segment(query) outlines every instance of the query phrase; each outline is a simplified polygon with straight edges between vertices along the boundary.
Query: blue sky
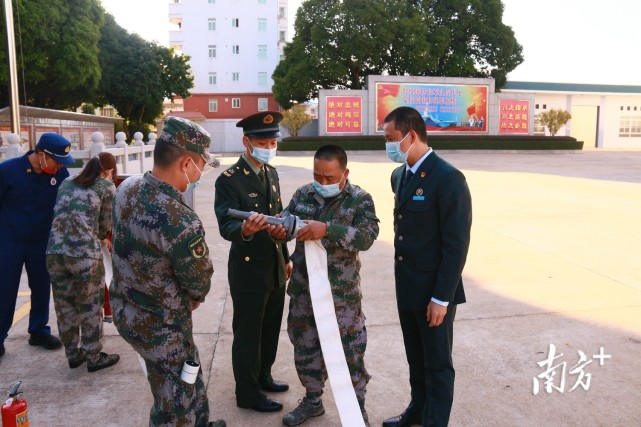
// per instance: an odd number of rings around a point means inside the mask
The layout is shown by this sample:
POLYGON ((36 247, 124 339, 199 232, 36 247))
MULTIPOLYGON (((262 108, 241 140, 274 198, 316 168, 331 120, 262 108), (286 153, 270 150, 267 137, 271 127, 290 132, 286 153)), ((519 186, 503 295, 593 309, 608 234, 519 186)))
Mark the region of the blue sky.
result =
MULTIPOLYGON (((638 28, 641 17, 641 0, 611 0, 607 2, 591 0, 503 0, 505 7, 503 22, 512 27, 519 42, 523 46, 525 61, 508 76, 508 80, 584 83, 641 85, 639 46, 641 42, 638 28)), ((119 24, 131 32, 135 32, 147 39, 166 45, 168 40, 168 25, 167 20, 168 0, 101 0, 105 9, 114 16, 119 24)), ((294 23, 295 11, 302 0, 289 0, 290 26, 294 23)))

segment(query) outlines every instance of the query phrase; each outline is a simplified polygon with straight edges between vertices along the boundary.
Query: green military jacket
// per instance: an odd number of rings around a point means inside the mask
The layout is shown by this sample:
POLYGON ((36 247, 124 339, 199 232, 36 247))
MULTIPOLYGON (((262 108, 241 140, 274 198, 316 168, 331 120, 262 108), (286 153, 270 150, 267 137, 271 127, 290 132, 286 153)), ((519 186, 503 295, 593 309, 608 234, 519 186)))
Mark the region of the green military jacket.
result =
POLYGON ((281 212, 283 208, 280 192, 279 179, 275 167, 265 163, 266 184, 263 183, 242 156, 238 162, 221 174, 215 182, 215 210, 221 236, 231 242, 228 263, 228 279, 231 288, 238 292, 255 293, 263 293, 284 285, 286 280, 285 266, 289 261, 287 244, 274 241, 267 231, 256 232, 249 240, 243 239, 241 232, 242 221, 226 215, 229 208, 245 211, 251 211, 273 216, 281 212), (276 272, 272 273, 275 267, 276 272))
POLYGON ((192 303, 203 302, 210 289, 213 267, 205 240, 205 232, 199 217, 186 203, 181 193, 173 187, 147 172, 142 176, 130 177, 118 187, 114 201, 113 218, 113 264, 114 276, 110 288, 110 298, 116 324, 120 334, 144 346, 154 346, 160 342, 157 338, 170 333, 179 328, 184 331, 192 331, 192 303))
POLYGON ((75 258, 102 259, 101 240, 105 239, 111 230, 112 222, 112 204, 116 189, 112 182, 104 178, 98 177, 92 186, 86 188, 78 185, 71 179, 65 180, 59 187, 50 237, 47 249, 47 254, 61 254, 75 258))
MULTIPOLYGON (((369 193, 348 181, 340 193, 333 198, 325 199, 317 195, 312 184, 304 185, 296 191, 283 215, 295 215, 304 220, 315 220, 327 223, 327 235, 319 240, 327 252, 328 275, 335 304, 360 303, 362 297, 360 285, 360 264, 359 252, 370 248, 379 235, 379 220, 376 215, 374 201, 369 193)), ((293 298, 304 297, 309 299, 309 282, 306 263, 304 242, 297 241, 295 250, 291 257, 293 264, 293 271, 288 290, 288 294, 293 298)))

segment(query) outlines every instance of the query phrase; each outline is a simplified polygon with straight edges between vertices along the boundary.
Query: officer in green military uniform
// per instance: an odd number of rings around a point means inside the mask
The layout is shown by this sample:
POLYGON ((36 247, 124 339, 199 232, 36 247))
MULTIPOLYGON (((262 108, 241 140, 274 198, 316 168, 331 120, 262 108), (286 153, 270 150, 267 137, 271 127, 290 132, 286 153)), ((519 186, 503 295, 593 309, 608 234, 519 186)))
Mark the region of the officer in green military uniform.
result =
POLYGON ((110 294, 114 323, 120 334, 144 360, 154 401, 150 414, 150 426, 225 426, 224 421, 209 422, 209 406, 202 371, 198 372, 195 384, 190 384, 181 380, 181 371, 186 360, 198 361, 198 351, 192 335, 192 313, 204 300, 210 289, 213 267, 205 240, 205 232, 199 217, 187 204, 181 193, 195 186, 200 180, 206 164, 215 165, 216 160, 209 155, 210 136, 202 127, 190 121, 175 117, 169 117, 155 146, 153 170, 142 175, 129 178, 120 185, 115 196, 113 214, 113 265, 114 275, 110 290, 110 294))
POLYGON ((273 226, 265 224, 265 215, 275 215, 283 210, 278 175, 275 168, 268 163, 276 153, 279 124, 283 117, 281 113, 268 111, 252 115, 238 122, 235 126, 243 128, 243 143, 245 150, 237 162, 218 177, 215 187, 215 211, 222 237, 231 242, 228 264, 228 277, 234 312, 232 358, 237 406, 261 412, 274 412, 282 409, 282 404, 266 396, 262 391, 279 392, 286 391, 289 385, 272 379, 271 369, 276 357, 285 297, 285 283, 291 273, 288 250, 283 242, 285 231, 281 226, 273 226), (229 208, 255 212, 245 222, 226 215, 229 208))

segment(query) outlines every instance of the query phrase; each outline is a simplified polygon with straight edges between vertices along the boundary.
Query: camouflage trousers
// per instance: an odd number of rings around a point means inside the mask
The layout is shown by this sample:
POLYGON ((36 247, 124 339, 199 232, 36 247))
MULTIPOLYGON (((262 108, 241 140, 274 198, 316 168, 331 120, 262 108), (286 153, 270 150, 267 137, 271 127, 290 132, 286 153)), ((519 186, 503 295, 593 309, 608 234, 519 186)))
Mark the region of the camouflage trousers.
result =
MULTIPOLYGON (((324 363, 317 328, 309 295, 292 297, 290 301, 288 319, 288 334, 293 345, 296 370, 301 383, 305 388, 308 396, 320 396, 327 378, 327 373, 324 363)), ((334 301, 335 308, 342 344, 353 386, 361 408, 364 414, 364 403, 367 383, 371 377, 365 368, 364 361, 364 355, 367 344, 367 331, 365 325, 365 317, 361 309, 360 301, 358 304, 334 301)))
POLYGON ((193 339, 191 321, 173 325, 165 324, 148 312, 142 311, 118 298, 111 299, 114 322, 120 334, 145 361, 147 375, 154 401, 150 414, 149 427, 189 426, 206 427, 209 421, 209 405, 201 366, 195 384, 188 384, 179 379, 185 360, 198 360, 198 352, 193 339))
POLYGON ((60 337, 65 348, 65 352, 68 359, 78 358, 80 351, 79 345, 90 357, 98 355, 102 348, 103 327, 102 308, 104 301, 104 288, 105 272, 102 260, 70 257, 60 254, 48 254, 47 259, 47 265, 52 285, 53 297, 60 337))

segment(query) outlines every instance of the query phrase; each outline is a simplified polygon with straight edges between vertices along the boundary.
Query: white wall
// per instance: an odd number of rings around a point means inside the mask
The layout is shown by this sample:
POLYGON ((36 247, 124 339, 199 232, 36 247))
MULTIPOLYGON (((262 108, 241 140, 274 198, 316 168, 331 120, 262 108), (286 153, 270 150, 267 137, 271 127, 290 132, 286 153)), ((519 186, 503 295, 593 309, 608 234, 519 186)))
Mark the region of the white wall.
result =
POLYGON ((277 10, 284 0, 265 0, 264 5, 257 0, 227 1, 220 0, 213 3, 202 0, 198 2, 192 1, 184 1, 179 4, 170 4, 169 18, 173 23, 181 19, 181 28, 170 32, 170 45, 181 44, 183 53, 191 56, 190 63, 195 78, 192 93, 228 92, 229 93, 270 92, 273 84, 271 76, 279 61, 278 42, 279 23, 277 10), (263 59, 258 57, 258 45, 267 45, 267 58, 263 59), (267 85, 258 85, 258 72, 267 72, 267 85), (208 58, 208 45, 216 45, 216 58, 208 58), (217 85, 209 85, 209 72, 217 72, 217 85), (258 31, 258 18, 266 19, 266 31, 258 31), (208 28, 209 18, 216 18, 216 30, 211 32, 208 28), (240 73, 240 81, 232 81, 232 75, 235 71, 240 73), (232 54, 233 45, 239 45, 240 54, 232 54), (239 19, 239 27, 232 27, 232 19, 239 19))

